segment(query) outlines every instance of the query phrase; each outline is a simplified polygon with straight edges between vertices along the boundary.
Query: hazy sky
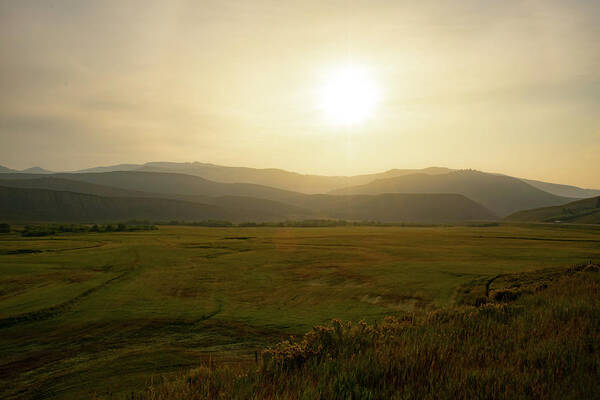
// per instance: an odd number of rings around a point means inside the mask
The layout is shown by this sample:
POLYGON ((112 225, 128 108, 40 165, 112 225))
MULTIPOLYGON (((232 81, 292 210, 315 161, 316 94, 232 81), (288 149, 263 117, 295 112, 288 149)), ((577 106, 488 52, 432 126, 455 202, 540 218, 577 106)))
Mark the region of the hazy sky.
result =
POLYGON ((276 167, 308 173, 348 174, 372 172, 392 168, 414 168, 434 165, 501 172, 517 176, 600 188, 600 1, 569 0, 509 1, 222 1, 56 1, 0 0, 0 164, 18 169, 36 165, 59 171, 126 162, 167 161, 196 161, 255 167, 276 167), (380 100, 370 120, 348 127, 331 124, 318 108, 319 89, 337 67, 350 64, 360 66, 380 90, 380 100))

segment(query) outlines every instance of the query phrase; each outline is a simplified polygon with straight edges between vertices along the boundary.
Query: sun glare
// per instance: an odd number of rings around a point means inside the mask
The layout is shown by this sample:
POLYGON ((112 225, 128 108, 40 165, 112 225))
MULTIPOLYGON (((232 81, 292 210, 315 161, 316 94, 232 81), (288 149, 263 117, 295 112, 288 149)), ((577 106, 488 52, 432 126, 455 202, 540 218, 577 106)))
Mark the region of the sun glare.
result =
POLYGON ((368 72, 365 68, 354 65, 348 65, 330 71, 327 75, 319 91, 318 96, 319 108, 323 113, 328 122, 337 125, 353 125, 361 123, 374 116, 380 93, 377 86, 368 72))

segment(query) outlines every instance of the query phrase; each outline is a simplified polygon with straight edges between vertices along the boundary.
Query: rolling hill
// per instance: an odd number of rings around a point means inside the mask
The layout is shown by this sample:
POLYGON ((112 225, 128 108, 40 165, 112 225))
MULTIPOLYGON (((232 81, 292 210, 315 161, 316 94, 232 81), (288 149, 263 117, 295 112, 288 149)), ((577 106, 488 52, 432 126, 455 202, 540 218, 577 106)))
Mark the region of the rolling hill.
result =
MULTIPOLYGON (((234 222, 253 221, 280 221, 288 219, 335 218, 389 222, 414 222, 433 223, 496 219, 495 215, 480 205, 461 195, 433 194, 395 194, 347 196, 323 195, 306 195, 292 192, 288 193, 288 202, 273 201, 268 199, 225 194, 221 195, 223 188, 210 192, 213 196, 200 194, 201 186, 191 189, 183 187, 162 187, 163 193, 152 193, 132 190, 55 177, 41 176, 37 178, 1 180, 0 184, 3 188, 3 212, 0 217, 8 220, 47 221, 97 221, 138 218, 162 221, 177 219, 191 221, 201 219, 227 219, 234 222), (140 208, 128 215, 125 210, 134 210, 134 203, 140 203, 140 208), (166 211, 154 212, 152 207, 164 206, 166 211), (201 214, 193 205, 200 206, 201 214)), ((137 179, 141 177, 147 180, 144 184, 154 183, 155 173, 137 173, 132 176, 137 179)), ((237 184, 214 184, 232 188, 239 188, 237 184)), ((106 180, 106 174, 95 174, 102 175, 101 180, 106 180)), ((191 177, 194 183, 201 178, 191 177)), ((164 177, 158 176, 160 183, 164 177)), ((202 185, 209 181, 202 180, 202 185)))
POLYGON ((11 169, 4 166, 0 165, 0 173, 14 173, 18 171, 11 169))
MULTIPOLYGON (((88 185, 86 190, 104 190, 108 187, 124 190, 130 192, 144 192, 156 197, 164 197, 165 195, 214 197, 219 196, 232 196, 253 197, 276 201, 282 201, 304 196, 306 195, 265 186, 242 183, 237 184, 216 182, 211 181, 195 176, 173 173, 157 173, 133 171, 117 171, 115 172, 93 173, 62 173, 50 175, 54 178, 96 185, 94 189, 88 185)), ((13 174, 3 174, 0 178, 5 181, 17 179, 17 180, 34 179, 49 177, 49 175, 37 174, 11 173, 13 174)), ((79 191, 74 187, 67 190, 79 191)))
MULTIPOLYGON (((227 210, 226 214, 231 221, 278 221, 290 218, 309 218, 313 216, 312 212, 291 205, 265 199, 237 196, 218 196, 214 197, 201 195, 191 195, 172 193, 152 193, 125 189, 50 176, 45 176, 36 178, 20 179, 10 179, 0 180, 0 186, 33 189, 43 189, 57 191, 64 191, 106 197, 137 198, 148 198, 177 200, 195 203, 215 205, 227 210)), ((210 219, 220 218, 219 214, 210 219)))
POLYGON ((70 172, 77 173, 87 173, 104 172, 127 171, 131 171, 140 169, 144 165, 140 164, 116 164, 118 165, 105 166, 101 166, 84 169, 73 171, 70 172))
MULTIPOLYGON (((182 163, 170 162, 150 162, 143 164, 120 164, 109 166, 102 166, 73 171, 75 173, 121 172, 129 171, 176 173, 197 176, 209 180, 225 183, 249 183, 309 194, 323 193, 340 188, 368 183, 377 179, 387 178, 415 173, 440 174, 450 172, 450 169, 441 167, 432 167, 421 169, 393 169, 380 173, 351 176, 330 176, 303 174, 274 168, 263 168, 233 167, 197 162, 186 162, 182 163)), ((4 172, 17 172, 8 169, 4 172)))
POLYGON ((34 177, 27 175, 26 179, 15 179, 24 177, 20 173, 17 177, 11 176, 14 179, 0 179, 0 186, 35 189, 43 189, 61 191, 65 191, 109 197, 157 197, 145 192, 136 191, 95 184, 86 182, 60 178, 53 176, 38 176, 34 177))
POLYGON ((387 222, 420 222, 429 223, 452 222, 480 220, 493 220, 497 218, 494 214, 479 204, 461 195, 455 194, 409 194, 387 193, 389 194, 340 196, 328 195, 313 195, 306 199, 302 206, 312 210, 321 216, 351 220, 367 220, 387 222))
POLYGON ((597 197, 580 200, 559 206, 540 208, 536 209, 519 211, 505 218, 509 221, 536 222, 566 222, 573 223, 600 224, 600 196, 597 197))
POLYGON ((0 218, 12 222, 24 221, 29 222, 39 221, 48 222, 92 222, 119 221, 133 219, 149 219, 153 221, 227 219, 232 218, 227 212, 218 206, 164 199, 144 198, 128 198, 106 197, 63 191, 54 191, 42 189, 29 189, 0 187, 0 218))
POLYGON ((379 179, 406 175, 418 172, 429 174, 437 174, 450 172, 448 168, 433 167, 420 170, 410 169, 393 169, 382 173, 368 174, 352 176, 329 176, 301 174, 280 169, 262 169, 242 167, 230 167, 196 162, 191 163, 150 162, 137 169, 138 171, 159 172, 173 172, 197 176, 214 181, 232 183, 249 183, 267 186, 309 194, 325 193, 334 189, 363 184, 379 179))
POLYGON ((533 180, 521 179, 525 182, 539 189, 547 192, 553 194, 564 197, 571 198, 588 198, 598 196, 600 196, 600 190, 592 189, 586 189, 574 186, 569 185, 557 184, 533 180))
POLYGON ((55 172, 51 171, 42 168, 38 166, 33 166, 35 167, 28 168, 21 171, 19 171, 23 173, 42 174, 51 174, 55 172))
POLYGON ((452 193, 461 194, 477 202, 498 215, 505 216, 519 210, 543 206, 551 206, 567 203, 570 199, 550 194, 534 187, 516 178, 500 175, 491 174, 470 170, 462 170, 440 175, 414 174, 394 178, 378 180, 368 184, 349 188, 332 191, 331 194, 370 194, 393 193, 452 193))
MULTIPOLYGON (((430 175, 438 175, 447 174, 456 170, 443 167, 432 167, 420 169, 391 169, 384 172, 351 176, 330 176, 303 174, 274 168, 263 169, 242 167, 233 167, 197 162, 178 163, 172 162, 150 162, 145 164, 123 164, 111 166, 92 168, 76 172, 100 172, 123 171, 172 172, 198 176, 212 181, 232 183, 251 183, 310 194, 326 193, 333 190, 366 184, 377 180, 422 173, 430 175)), ((539 189, 558 196, 570 198, 585 198, 600 195, 600 190, 582 188, 574 186, 517 178, 539 189)))
MULTIPOLYGON (((233 167, 197 162, 150 162, 143 164, 121 164, 95 167, 71 172, 78 173, 118 172, 129 171, 175 173, 197 176, 212 181, 224 183, 247 183, 254 184, 307 194, 320 194, 350 187, 364 185, 380 179, 385 179, 421 173, 429 175, 442 175, 457 171, 443 167, 432 167, 420 169, 391 169, 385 172, 350 176, 330 176, 303 174, 280 169, 270 168, 265 169, 241 167, 233 167)), ((526 179, 516 178, 530 185, 541 190, 560 197, 575 198, 586 198, 600 195, 600 190, 594 189, 586 189, 570 185, 558 184, 526 179)), ((0 173, 27 173, 50 174, 50 171, 35 167, 20 171, 0 166, 0 173)), ((502 174, 493 175, 508 176, 502 174)))

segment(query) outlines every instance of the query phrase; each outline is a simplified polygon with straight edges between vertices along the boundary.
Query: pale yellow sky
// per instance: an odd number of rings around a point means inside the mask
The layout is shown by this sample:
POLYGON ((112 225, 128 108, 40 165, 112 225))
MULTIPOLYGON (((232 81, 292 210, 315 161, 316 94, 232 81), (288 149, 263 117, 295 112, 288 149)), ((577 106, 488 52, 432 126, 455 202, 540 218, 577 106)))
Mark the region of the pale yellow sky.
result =
POLYGON ((600 188, 600 1, 494 1, 147 1, 0 1, 0 164, 17 169, 37 165, 56 171, 127 162, 167 161, 197 161, 249 167, 276 167, 307 173, 330 174, 357 174, 393 168, 416 168, 434 165, 485 170, 529 178, 600 188), (360 65, 380 90, 380 100, 370 120, 347 127, 331 124, 319 109, 319 89, 337 67, 349 64, 360 65))

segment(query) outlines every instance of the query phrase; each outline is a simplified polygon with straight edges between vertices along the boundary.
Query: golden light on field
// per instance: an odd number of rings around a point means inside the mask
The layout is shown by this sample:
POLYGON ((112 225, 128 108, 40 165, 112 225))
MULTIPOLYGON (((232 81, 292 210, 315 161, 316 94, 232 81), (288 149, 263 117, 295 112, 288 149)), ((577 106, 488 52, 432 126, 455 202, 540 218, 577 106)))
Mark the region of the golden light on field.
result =
POLYGON ((361 123, 374 116, 377 104, 380 99, 380 91, 375 81, 366 68, 356 65, 345 65, 328 71, 318 93, 318 105, 324 116, 329 123, 337 125, 353 125, 361 123))

